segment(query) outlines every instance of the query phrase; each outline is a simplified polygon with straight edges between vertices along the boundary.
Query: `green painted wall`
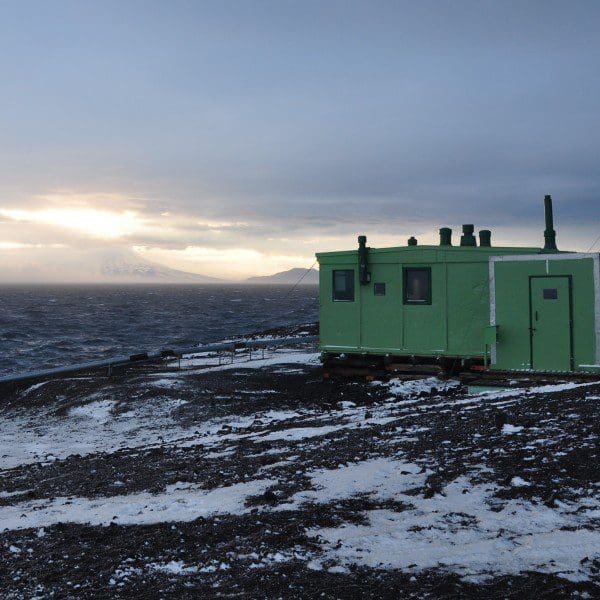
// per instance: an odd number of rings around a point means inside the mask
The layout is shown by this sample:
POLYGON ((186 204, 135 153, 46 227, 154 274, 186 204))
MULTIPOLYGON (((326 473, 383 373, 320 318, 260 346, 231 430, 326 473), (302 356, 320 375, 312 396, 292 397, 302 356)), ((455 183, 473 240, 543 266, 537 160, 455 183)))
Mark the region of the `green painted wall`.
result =
POLYGON ((484 355, 484 331, 489 322, 489 256, 496 255, 540 252, 533 248, 471 248, 427 246, 369 249, 370 284, 360 285, 358 279, 358 258, 356 250, 317 254, 320 265, 320 342, 322 351, 407 355, 464 357, 484 355), (431 267, 431 304, 409 305, 403 303, 403 267, 431 267), (355 268, 355 302, 334 301, 332 285, 334 269, 355 268), (376 296, 373 289, 376 283, 386 283, 386 296, 376 296))
MULTIPOLYGON (((580 365, 597 365, 594 267, 594 261, 590 258, 581 258, 574 260, 540 260, 494 261, 494 279, 496 303, 496 323, 498 327, 495 368, 505 370, 541 369, 546 364, 545 370, 551 370, 554 365, 559 364, 559 356, 570 342, 565 334, 562 319, 557 316, 553 336, 548 336, 547 340, 552 340, 539 360, 532 365, 532 343, 530 327, 536 327, 534 310, 543 307, 543 302, 556 302, 552 300, 539 302, 540 290, 545 287, 558 289, 560 294, 560 306, 565 301, 562 278, 569 278, 571 282, 572 324, 572 354, 574 370, 590 370, 580 365), (534 280, 531 284, 531 278, 543 278, 543 283, 534 280), (552 282, 552 277, 557 277, 556 283, 552 282)), ((542 330, 532 335, 545 335, 542 330)), ((568 300, 565 309, 568 310, 568 300)))
POLYGON ((363 286, 359 283, 357 251, 321 253, 317 255, 320 265, 320 345, 324 352, 461 357, 483 357, 485 352, 485 333, 492 317, 490 310, 490 257, 500 257, 493 260, 495 298, 494 311, 498 334, 492 367, 501 370, 565 370, 565 365, 575 370, 594 371, 599 368, 597 341, 600 334, 596 303, 596 287, 600 278, 597 260, 580 256, 573 260, 563 253, 545 256, 533 248, 476 248, 418 246, 369 250, 368 267, 372 280, 363 286), (404 304, 403 272, 406 267, 429 267, 431 271, 431 303, 419 305, 404 304), (355 301, 333 301, 333 271, 337 269, 355 269, 355 301), (541 296, 547 287, 559 290, 560 301, 550 306, 541 296), (386 295, 375 295, 375 284, 385 283, 386 295), (532 335, 533 320, 539 317, 540 322, 532 335), (536 255, 533 261, 524 255, 536 255))
POLYGON ((333 349, 340 348, 346 350, 360 347, 360 303, 359 299, 360 285, 358 280, 357 257, 357 252, 347 252, 340 255, 331 267, 321 267, 319 284, 320 306, 320 341, 327 340, 327 345, 333 349), (355 302, 333 301, 333 278, 332 274, 334 269, 341 269, 351 268, 355 270, 355 302), (328 307, 324 317, 322 306, 328 307))

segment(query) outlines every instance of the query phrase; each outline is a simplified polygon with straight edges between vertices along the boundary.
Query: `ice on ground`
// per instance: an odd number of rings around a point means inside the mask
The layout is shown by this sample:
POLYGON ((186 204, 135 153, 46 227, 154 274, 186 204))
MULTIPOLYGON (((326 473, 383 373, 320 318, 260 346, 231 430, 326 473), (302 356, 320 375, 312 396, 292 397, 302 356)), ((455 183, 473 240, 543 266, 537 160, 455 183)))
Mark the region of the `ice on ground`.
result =
POLYGON ((442 495, 438 494, 430 498, 399 494, 395 498, 413 506, 399 513, 389 510, 372 510, 365 513, 370 523, 366 525, 345 524, 341 527, 314 529, 309 532, 311 536, 320 540, 327 560, 332 560, 342 565, 362 565, 374 568, 416 570, 441 567, 472 580, 481 580, 496 574, 518 574, 525 571, 552 573, 576 581, 589 579, 592 561, 580 561, 599 555, 600 531, 589 527, 599 505, 590 508, 589 503, 569 506, 568 510, 560 511, 521 500, 509 500, 500 511, 491 508, 496 488, 492 485, 472 485, 468 476, 461 476, 445 487, 442 495))
POLYGON ((94 498, 62 497, 26 502, 0 507, 0 525, 3 530, 49 527, 60 522, 67 522, 106 526, 111 523, 124 524, 149 524, 174 521, 179 522, 189 522, 201 517, 206 517, 221 514, 243 514, 250 510, 244 505, 249 497, 263 493, 274 482, 268 478, 203 491, 197 484, 179 483, 168 486, 163 493, 155 494, 143 492, 119 496, 94 498))

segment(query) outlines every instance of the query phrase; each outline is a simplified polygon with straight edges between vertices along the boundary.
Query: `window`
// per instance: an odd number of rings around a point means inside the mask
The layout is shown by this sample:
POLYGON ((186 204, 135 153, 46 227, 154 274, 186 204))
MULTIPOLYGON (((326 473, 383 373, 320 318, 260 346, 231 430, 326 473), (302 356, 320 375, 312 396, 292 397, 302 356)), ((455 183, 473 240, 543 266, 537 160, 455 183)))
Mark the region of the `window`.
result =
POLYGON ((374 283, 374 295, 381 296, 386 294, 386 283, 374 283))
POLYGON ((333 270, 333 301, 354 301, 354 270, 350 269, 343 270, 333 270))
POLYGON ((551 288, 549 289, 543 289, 543 299, 557 300, 558 298, 558 290, 555 288, 551 288))
POLYGON ((408 267, 403 269, 404 277, 404 304, 431 304, 431 267, 421 268, 408 267))

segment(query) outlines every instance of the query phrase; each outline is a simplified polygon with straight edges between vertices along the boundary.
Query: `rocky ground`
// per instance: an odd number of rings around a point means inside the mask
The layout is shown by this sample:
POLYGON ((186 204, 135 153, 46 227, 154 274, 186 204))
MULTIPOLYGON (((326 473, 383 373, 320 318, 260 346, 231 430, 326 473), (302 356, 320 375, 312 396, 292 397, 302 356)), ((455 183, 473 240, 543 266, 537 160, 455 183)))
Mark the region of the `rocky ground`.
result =
POLYGON ((260 352, 221 358, 201 356, 183 360, 181 372, 165 365, 112 376, 84 375, 3 392, 0 408, 0 586, 2 598, 178 598, 237 597, 270 598, 504 598, 508 597, 589 598, 600 596, 600 514, 597 441, 600 386, 568 384, 474 395, 454 381, 425 380, 378 382, 322 379, 316 350, 309 348, 260 352))

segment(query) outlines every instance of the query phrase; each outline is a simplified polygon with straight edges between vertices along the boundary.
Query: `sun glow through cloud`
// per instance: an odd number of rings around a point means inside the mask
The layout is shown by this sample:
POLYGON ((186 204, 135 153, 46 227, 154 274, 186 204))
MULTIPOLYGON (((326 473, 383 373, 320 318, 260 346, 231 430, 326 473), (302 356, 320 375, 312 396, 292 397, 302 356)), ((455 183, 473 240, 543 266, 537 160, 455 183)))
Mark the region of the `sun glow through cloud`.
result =
POLYGON ((308 267, 313 260, 312 256, 273 254, 263 253, 252 249, 238 248, 228 248, 220 249, 207 247, 189 246, 183 249, 170 249, 141 246, 134 246, 133 250, 148 260, 158 263, 167 265, 172 268, 223 278, 242 279, 254 275, 267 275, 286 270, 292 267, 308 267))
POLYGON ((96 238, 115 239, 138 232, 144 228, 144 220, 133 211, 128 210, 120 212, 84 207, 78 208, 46 208, 25 210, 19 209, 0 208, 0 216, 19 222, 40 224, 74 230, 96 238))

